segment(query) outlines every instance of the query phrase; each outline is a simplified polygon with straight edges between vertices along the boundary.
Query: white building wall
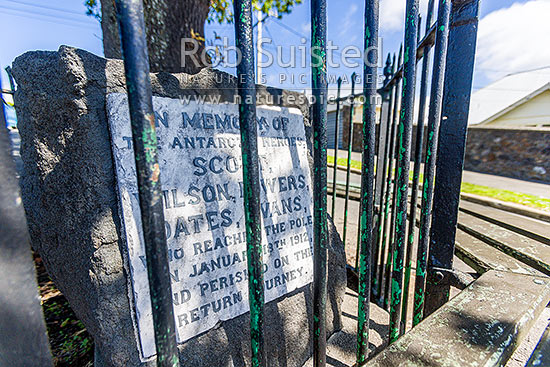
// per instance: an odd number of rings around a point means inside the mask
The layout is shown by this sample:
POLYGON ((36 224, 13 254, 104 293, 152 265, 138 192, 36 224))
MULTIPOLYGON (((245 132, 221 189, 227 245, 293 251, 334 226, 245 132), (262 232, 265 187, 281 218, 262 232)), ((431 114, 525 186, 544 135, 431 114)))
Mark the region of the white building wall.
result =
POLYGON ((550 126, 550 90, 546 90, 546 91, 518 106, 512 110, 493 120, 483 124, 483 126, 498 127, 517 127, 521 126, 526 127, 535 127, 550 126))

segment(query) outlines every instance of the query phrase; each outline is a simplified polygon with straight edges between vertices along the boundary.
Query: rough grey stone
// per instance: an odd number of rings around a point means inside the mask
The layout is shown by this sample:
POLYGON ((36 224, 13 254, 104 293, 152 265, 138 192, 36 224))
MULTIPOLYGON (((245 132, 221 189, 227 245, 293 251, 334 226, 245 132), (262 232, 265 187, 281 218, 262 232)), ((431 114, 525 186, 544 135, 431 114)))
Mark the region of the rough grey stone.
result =
POLYGON ((475 126, 468 128, 468 136, 465 155, 465 169, 478 172, 526 180, 531 180, 550 183, 550 128, 546 127, 540 128, 505 128, 475 126))
MULTIPOLYGON (((15 97, 21 136, 21 156, 24 162, 21 180, 23 199, 28 219, 33 247, 40 253, 51 276, 96 341, 96 366, 150 366, 155 364, 140 362, 130 310, 124 248, 121 241, 113 165, 105 106, 106 93, 125 92, 124 66, 120 60, 108 60, 77 49, 63 46, 56 52, 29 52, 14 60, 13 72, 19 87, 15 97)), ((312 294, 311 286, 307 286, 266 305, 266 347, 268 366, 300 367, 311 355, 312 294)), ((248 366, 250 357, 249 316, 245 315, 221 323, 215 328, 179 346, 181 366, 248 366)), ((196 75, 158 73, 151 76, 154 95, 175 98, 187 95, 220 95, 223 101, 232 101, 235 94, 235 77, 209 68, 196 75)), ((344 246, 330 220, 329 269, 327 315, 328 336, 342 328, 341 307, 346 285, 344 246)), ((311 126, 307 104, 296 93, 259 86, 259 103, 299 108, 303 111, 311 163, 311 126), (288 97, 292 95, 296 102, 290 103, 288 97), (277 96, 285 97, 279 102, 277 96)))

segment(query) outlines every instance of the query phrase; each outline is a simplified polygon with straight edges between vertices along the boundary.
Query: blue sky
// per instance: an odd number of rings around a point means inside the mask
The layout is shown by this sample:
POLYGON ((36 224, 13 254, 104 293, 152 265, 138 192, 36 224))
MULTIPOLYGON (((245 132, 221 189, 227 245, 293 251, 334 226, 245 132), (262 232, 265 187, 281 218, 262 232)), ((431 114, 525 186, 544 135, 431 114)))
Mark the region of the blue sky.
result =
MULTIPOLYGON (((479 44, 474 83, 474 89, 479 89, 492 81, 509 73, 550 65, 550 54, 547 37, 550 32, 550 24, 545 18, 550 12, 550 0, 482 0, 479 44)), ((0 20, 4 31, 0 53, 0 64, 3 70, 17 56, 29 50, 56 50, 60 45, 65 44, 85 49, 99 55, 103 55, 100 26, 96 20, 86 16, 83 0, 59 0, 52 2, 33 0, 0 0, 0 20)), ((352 45, 361 48, 362 44, 363 0, 328 0, 328 38, 341 48, 352 45)), ((300 45, 302 36, 309 37, 310 29, 310 0, 304 0, 303 4, 296 6, 291 14, 280 20, 270 18, 264 24, 264 36, 273 39, 273 45, 265 48, 273 50, 277 44, 286 51, 289 45, 300 45)), ((404 0, 381 0, 381 33, 384 53, 397 51, 403 38, 404 0)), ((263 71, 267 77, 267 84, 300 90, 309 86, 309 67, 290 69, 273 66, 263 71), (306 73, 307 85, 299 81, 301 73, 306 73), (281 75, 287 76, 281 84, 281 75), (292 84, 291 74, 296 78, 292 84)), ((233 45, 234 33, 232 25, 209 24, 206 28, 206 39, 213 39, 215 33, 228 37, 229 43, 233 45)), ((354 68, 329 68, 329 74, 336 76, 349 75, 354 71, 361 73, 361 66, 354 68)), ((6 74, 2 72, 3 86, 7 86, 6 74)), ((421 0, 423 13, 428 0, 421 0)), ((283 59, 288 60, 288 52, 283 50, 283 59)), ((233 74, 234 69, 226 69, 233 74)))

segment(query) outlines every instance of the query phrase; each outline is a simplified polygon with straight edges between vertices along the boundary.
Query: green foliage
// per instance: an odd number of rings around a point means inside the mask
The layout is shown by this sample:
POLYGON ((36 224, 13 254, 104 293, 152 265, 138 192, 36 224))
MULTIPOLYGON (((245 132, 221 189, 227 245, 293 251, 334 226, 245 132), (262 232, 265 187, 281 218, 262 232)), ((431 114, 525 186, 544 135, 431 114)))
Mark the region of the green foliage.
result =
MULTIPOLYGON (((301 4, 303 0, 252 0, 254 10, 261 10, 262 14, 271 15, 280 19, 283 15, 291 13, 293 5, 301 4)), ((229 23, 233 22, 233 14, 232 10, 233 6, 232 1, 228 0, 211 0, 211 10, 208 18, 208 22, 229 23)), ((100 1, 98 0, 85 0, 84 4, 86 8, 86 14, 95 18, 100 21, 101 20, 100 1)))
MULTIPOLYGON (((252 2, 254 10, 263 12, 263 14, 273 16, 281 19, 283 15, 291 13, 293 6, 301 4, 303 0, 253 0, 252 2)), ((232 5, 232 1, 226 0, 211 0, 211 9, 208 21, 209 23, 213 22, 224 23, 224 22, 231 23, 233 20, 232 5)))
MULTIPOLYGON (((338 160, 338 166, 342 167, 347 168, 347 158, 345 157, 339 157, 338 160)), ((361 170, 361 163, 362 162, 351 159, 351 167, 355 169, 361 170)), ((334 156, 327 156, 327 160, 329 165, 334 165, 334 156)))
POLYGON ((47 298, 42 300, 42 305, 46 321, 51 349, 53 354, 55 366, 68 366, 70 365, 92 367, 92 361, 94 343, 81 321, 77 319, 66 300, 53 285, 53 283, 47 282, 52 284, 50 287, 43 284, 40 287, 41 293, 59 293, 59 295, 47 298))
POLYGON ((101 21, 101 13, 100 9, 99 0, 84 0, 84 4, 86 8, 86 13, 87 15, 95 18, 99 21, 101 21))

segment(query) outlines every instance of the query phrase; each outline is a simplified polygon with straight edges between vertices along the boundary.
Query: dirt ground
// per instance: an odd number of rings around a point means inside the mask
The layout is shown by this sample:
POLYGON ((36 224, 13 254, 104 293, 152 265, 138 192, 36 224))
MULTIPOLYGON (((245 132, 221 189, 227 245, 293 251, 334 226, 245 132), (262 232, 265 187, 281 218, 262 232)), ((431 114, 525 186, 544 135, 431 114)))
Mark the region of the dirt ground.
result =
POLYGON ((66 299, 63 295, 56 287, 48 275, 41 259, 39 255, 35 253, 34 258, 36 269, 42 307, 46 322, 47 330, 50 342, 50 346, 54 362, 54 366, 59 367, 69 366, 88 367, 93 367, 93 339, 88 333, 84 326, 78 319, 70 307, 66 299))

